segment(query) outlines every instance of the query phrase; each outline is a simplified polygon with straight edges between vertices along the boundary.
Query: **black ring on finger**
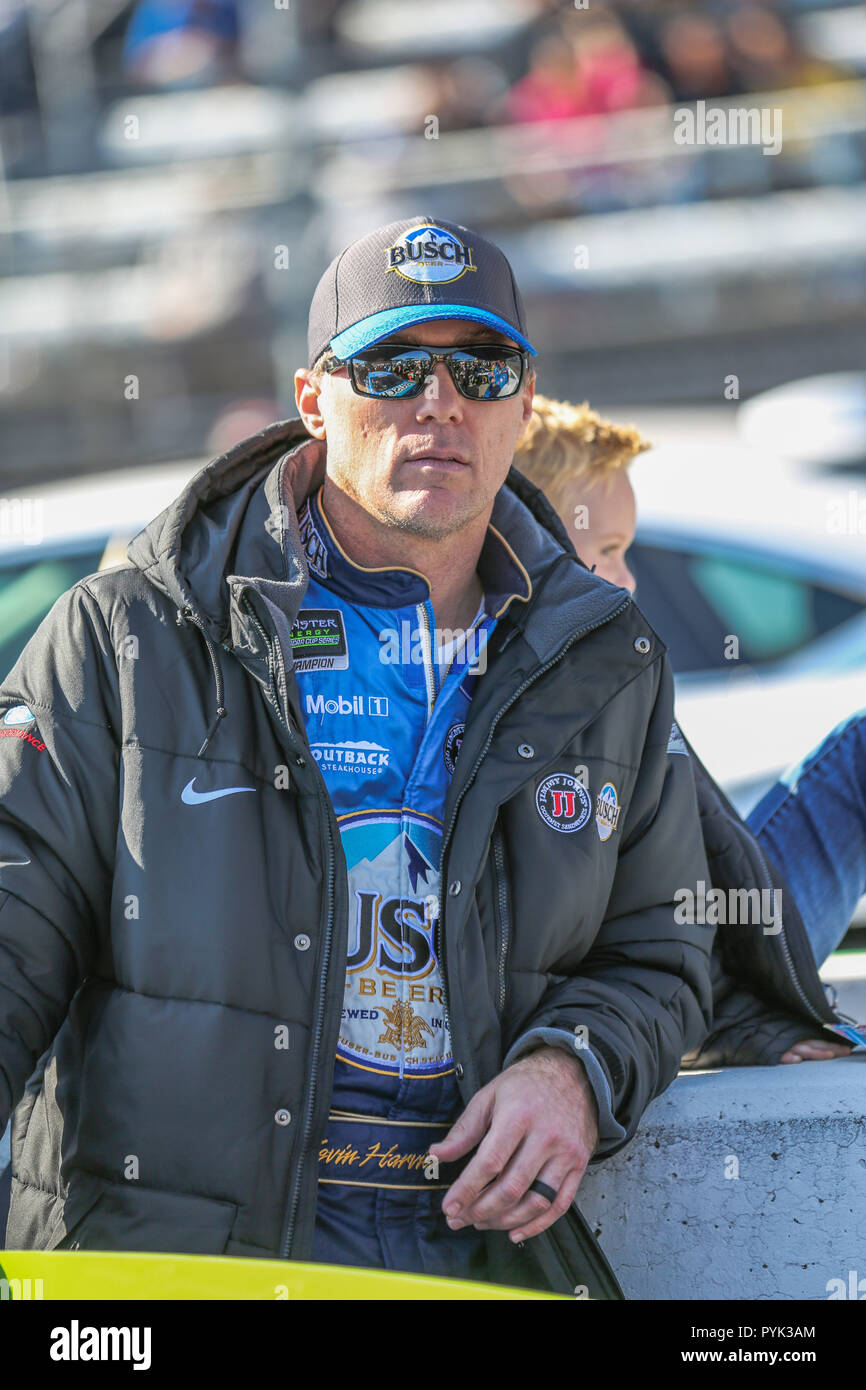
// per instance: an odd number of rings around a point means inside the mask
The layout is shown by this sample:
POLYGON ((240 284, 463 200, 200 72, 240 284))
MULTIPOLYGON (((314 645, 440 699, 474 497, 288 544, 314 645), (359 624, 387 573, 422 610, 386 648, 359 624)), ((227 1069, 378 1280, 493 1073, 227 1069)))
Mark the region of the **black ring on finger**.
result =
POLYGON ((551 1186, 538 1179, 530 1185, 529 1190, 537 1193, 547 1199, 551 1204, 555 1203, 558 1194, 551 1186))

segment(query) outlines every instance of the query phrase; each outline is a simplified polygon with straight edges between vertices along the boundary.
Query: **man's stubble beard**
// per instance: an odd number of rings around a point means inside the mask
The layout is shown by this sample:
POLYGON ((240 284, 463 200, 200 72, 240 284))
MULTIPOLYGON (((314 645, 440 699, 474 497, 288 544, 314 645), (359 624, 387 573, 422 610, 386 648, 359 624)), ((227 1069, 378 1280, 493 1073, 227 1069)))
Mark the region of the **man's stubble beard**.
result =
POLYGON ((404 534, 423 539, 442 540, 452 536, 466 527, 487 509, 487 504, 477 505, 471 496, 466 497, 450 516, 436 517, 424 515, 423 503, 419 503, 420 511, 403 512, 394 505, 394 498, 411 495, 411 491, 365 494, 354 485, 354 480, 345 472, 339 471, 332 475, 332 482, 375 520, 404 534))

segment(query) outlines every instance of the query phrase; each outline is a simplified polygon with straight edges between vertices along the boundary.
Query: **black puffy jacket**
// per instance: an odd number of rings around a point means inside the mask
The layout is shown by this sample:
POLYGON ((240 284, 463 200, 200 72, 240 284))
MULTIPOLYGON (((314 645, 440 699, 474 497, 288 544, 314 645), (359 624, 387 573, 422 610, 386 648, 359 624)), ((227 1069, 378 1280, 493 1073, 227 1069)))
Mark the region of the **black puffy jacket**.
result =
MULTIPOLYGON (((333 809, 305 735, 291 663, 290 630, 308 579, 295 511, 324 478, 324 449, 295 420, 274 424, 206 466, 128 548, 129 563, 86 577, 58 600, 0 689, 0 895, 0 1129, 14 1106, 8 1247, 158 1250, 304 1259, 310 1254, 315 1216, 318 1148, 326 1123, 347 951, 347 875, 333 809), (194 774, 199 788, 244 784, 259 793, 189 807, 180 796, 194 774), (286 1024, 290 1047, 274 1048, 275 1029, 286 1024)), ((456 1069, 464 1102, 498 1073, 512 1044, 531 1029, 588 1030, 588 1047, 601 1066, 624 1137, 600 1146, 596 1159, 619 1149, 711 1024, 710 928, 677 925, 672 902, 678 887, 708 877, 690 758, 671 741, 673 684, 665 649, 629 596, 586 570, 544 495, 512 468, 491 516, 531 574, 532 600, 497 627, 474 698, 446 805, 442 857, 441 954, 456 1069), (551 774, 572 774, 586 768, 594 815, 580 833, 561 833, 538 814, 535 791, 551 774), (616 787, 617 824, 603 839, 596 798, 607 782, 616 787)), ((518 1252, 501 1232, 488 1233, 493 1278, 569 1290, 581 1283, 605 1292, 577 1207, 518 1252)))

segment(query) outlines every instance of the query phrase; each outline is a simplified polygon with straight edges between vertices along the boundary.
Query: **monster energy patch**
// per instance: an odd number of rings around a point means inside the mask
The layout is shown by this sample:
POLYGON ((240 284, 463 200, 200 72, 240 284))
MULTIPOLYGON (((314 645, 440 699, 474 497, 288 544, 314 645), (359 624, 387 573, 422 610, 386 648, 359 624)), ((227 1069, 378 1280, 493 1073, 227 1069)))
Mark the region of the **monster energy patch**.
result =
POLYGON ((295 671, 326 670, 346 670, 349 665, 346 634, 343 616, 339 609, 300 609, 291 636, 295 671))

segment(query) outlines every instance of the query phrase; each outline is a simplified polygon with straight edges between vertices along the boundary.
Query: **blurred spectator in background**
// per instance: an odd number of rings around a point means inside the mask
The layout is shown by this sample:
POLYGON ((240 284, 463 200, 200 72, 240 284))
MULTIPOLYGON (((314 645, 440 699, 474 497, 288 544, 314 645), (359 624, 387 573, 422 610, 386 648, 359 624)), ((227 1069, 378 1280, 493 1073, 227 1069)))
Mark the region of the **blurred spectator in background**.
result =
POLYGON ((501 100, 507 84, 502 68, 491 59, 480 56, 466 57, 450 60, 429 61, 424 66, 431 85, 430 95, 424 94, 423 113, 431 112, 436 114, 441 132, 469 129, 485 124, 493 107, 501 100))
POLYGON ((574 58, 571 47, 563 34, 553 34, 540 39, 533 47, 530 53, 529 71, 507 94, 505 105, 508 116, 517 123, 571 118, 583 114, 582 99, 577 87, 574 58))
POLYGON ((582 12, 564 20, 560 28, 538 40, 531 50, 529 72, 513 86, 505 98, 505 115, 515 122, 547 121, 607 113, 655 103, 666 95, 659 81, 643 67, 638 51, 623 26, 610 14, 592 18, 582 12))
POLYGON ((782 89, 829 81, 843 74, 832 65, 807 53, 802 46, 790 22, 784 17, 760 5, 746 4, 737 7, 725 23, 731 63, 741 89, 747 91, 760 91, 782 89))
POLYGON ((167 87, 210 84, 236 75, 235 57, 239 35, 238 0, 139 0, 125 35, 123 55, 125 69, 130 77, 145 84, 167 87))
MULTIPOLYGON (((509 119, 531 128, 533 123, 592 117, 664 104, 670 99, 669 89, 657 74, 644 67, 636 46, 621 23, 611 13, 592 17, 586 12, 576 12, 562 20, 559 31, 547 33, 530 52, 530 72, 513 86, 492 119, 509 119)), ((510 174, 505 181, 510 192, 528 211, 557 209, 600 212, 629 206, 644 176, 626 163, 590 159, 575 171, 572 167, 576 155, 592 156, 603 153, 610 132, 603 121, 587 120, 576 127, 568 124, 559 135, 555 126, 542 131, 536 150, 526 149, 526 171, 510 174), (559 149, 563 159, 563 168, 550 167, 559 149)))
POLYGON ((658 16, 629 14, 628 26, 645 57, 669 83, 675 101, 690 101, 795 87, 833 80, 846 74, 829 63, 810 55, 801 43, 792 20, 765 5, 750 3, 737 5, 732 13, 680 12, 660 21, 658 16))
POLYGON ((673 16, 663 24, 659 37, 659 53, 662 72, 671 88, 675 101, 726 96, 740 90, 735 84, 728 57, 726 41, 721 25, 709 15, 693 13, 673 16))
POLYGON ((570 36, 574 55, 576 84, 581 96, 583 114, 601 114, 646 105, 646 85, 650 75, 644 70, 639 53, 622 25, 609 14, 588 25, 584 22, 570 25, 570 36))
POLYGON ((29 30, 24 0, 0 0, 0 116, 37 107, 36 87, 31 56, 29 30))
POLYGON ((206 451, 209 458, 217 457, 241 441, 247 438, 287 415, 277 402, 269 398, 247 398, 233 402, 219 413, 212 425, 206 441, 206 451))

